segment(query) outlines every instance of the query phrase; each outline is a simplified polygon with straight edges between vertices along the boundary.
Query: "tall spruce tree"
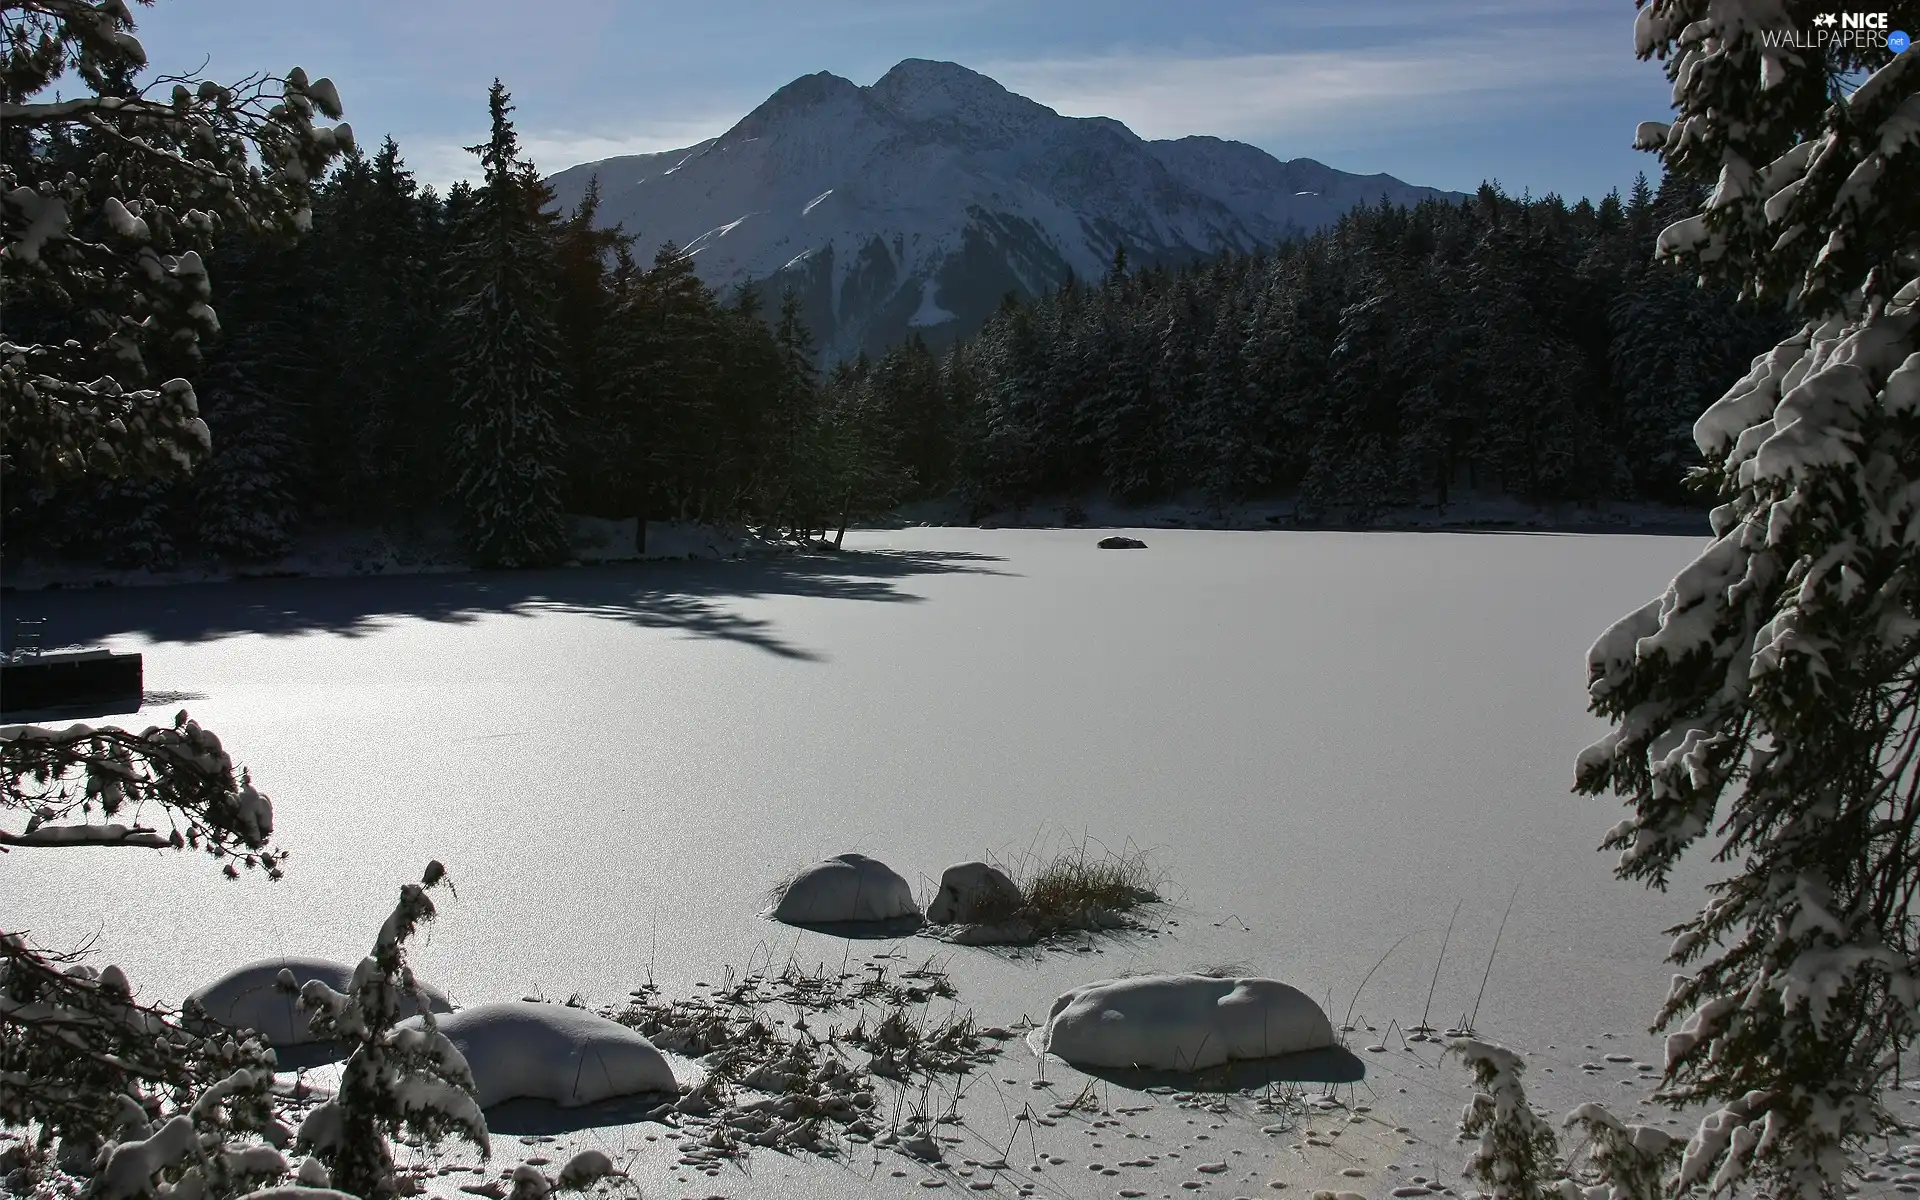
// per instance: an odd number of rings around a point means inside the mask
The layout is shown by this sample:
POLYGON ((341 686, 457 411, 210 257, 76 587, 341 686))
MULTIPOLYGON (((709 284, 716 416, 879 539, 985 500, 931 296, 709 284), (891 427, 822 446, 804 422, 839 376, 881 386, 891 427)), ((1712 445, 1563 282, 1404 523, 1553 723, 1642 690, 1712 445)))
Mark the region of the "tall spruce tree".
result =
POLYGON ((1712 544, 1664 593, 1605 632, 1589 653, 1592 708, 1617 726, 1579 760, 1577 790, 1620 795, 1630 811, 1606 836, 1622 877, 1662 887, 1684 855, 1710 839, 1716 861, 1739 868, 1712 883, 1704 910, 1676 929, 1670 959, 1681 969, 1659 1018, 1671 1026, 1661 1097, 1709 1107, 1669 1184, 1676 1190, 1749 1184, 1765 1195, 1839 1196, 1850 1151, 1897 1124, 1881 1093, 1913 1042, 1920 996, 1920 946, 1910 902, 1920 877, 1920 135, 1920 55, 1834 40, 1812 49, 1762 40, 1777 27, 1779 6, 1717 0, 1654 0, 1639 10, 1638 54, 1665 59, 1674 87, 1675 120, 1642 124, 1637 140, 1678 176, 1714 185, 1710 197, 1659 234, 1660 253, 1751 296, 1784 298, 1804 322, 1694 423, 1699 485, 1716 500, 1712 544))
POLYGON ((459 471, 456 487, 474 562, 490 566, 517 567, 549 564, 566 558, 567 542, 562 506, 562 444, 558 422, 565 396, 559 342, 552 315, 554 288, 551 270, 555 220, 546 211, 552 196, 530 162, 521 158, 508 89, 497 79, 489 90, 490 138, 469 150, 480 158, 485 178, 460 226, 450 282, 463 301, 450 313, 450 343, 457 423, 453 442, 459 471))
POLYGON ((809 444, 809 428, 818 420, 819 376, 812 336, 802 318, 800 296, 791 286, 783 290, 773 331, 779 362, 779 382, 774 429, 776 443, 774 453, 777 498, 773 510, 782 526, 797 529, 801 510, 818 510, 824 502, 824 488, 815 472, 809 471, 805 451, 809 444))
MULTIPOLYGON (((612 312, 617 300, 614 277, 619 251, 632 242, 619 228, 596 228, 600 198, 598 176, 593 177, 576 209, 559 223, 554 243, 555 320, 568 418, 562 426, 567 446, 567 474, 572 508, 582 512, 606 509, 607 480, 605 434, 611 419, 607 409, 617 401, 609 387, 607 335, 612 327, 612 312)), ((604 516, 632 515, 602 510, 604 516)))

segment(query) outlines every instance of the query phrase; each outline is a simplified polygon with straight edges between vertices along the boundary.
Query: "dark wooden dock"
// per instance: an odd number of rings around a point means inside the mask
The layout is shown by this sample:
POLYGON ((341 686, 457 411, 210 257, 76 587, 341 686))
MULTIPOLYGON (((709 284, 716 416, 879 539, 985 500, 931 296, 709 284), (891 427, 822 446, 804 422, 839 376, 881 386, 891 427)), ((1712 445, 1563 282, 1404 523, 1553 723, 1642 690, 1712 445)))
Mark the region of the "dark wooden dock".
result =
POLYGON ((97 650, 38 655, 0 663, 0 715, 54 711, 101 714, 137 711, 142 701, 144 677, 142 655, 97 650))

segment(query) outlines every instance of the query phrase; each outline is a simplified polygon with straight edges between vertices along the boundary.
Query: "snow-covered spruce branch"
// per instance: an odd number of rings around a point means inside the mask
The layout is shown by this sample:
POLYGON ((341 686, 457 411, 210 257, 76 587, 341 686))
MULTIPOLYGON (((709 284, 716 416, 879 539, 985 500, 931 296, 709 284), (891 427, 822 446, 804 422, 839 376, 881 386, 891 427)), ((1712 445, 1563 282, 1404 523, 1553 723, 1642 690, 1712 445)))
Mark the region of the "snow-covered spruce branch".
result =
POLYGON ((1566 1128, 1585 1130, 1588 1170, 1569 1168, 1569 1176, 1558 1187, 1565 1200, 1665 1200, 1674 1168, 1680 1160, 1682 1144, 1673 1136, 1653 1126, 1623 1123, 1599 1103, 1584 1103, 1568 1114, 1563 1123, 1566 1128))
POLYGON ((1522 1078, 1526 1064, 1520 1055, 1505 1046, 1467 1037, 1452 1042, 1450 1051, 1459 1055, 1474 1074, 1474 1092, 1461 1118, 1461 1136, 1476 1140, 1464 1172, 1496 1200, 1665 1200, 1687 1190, 1675 1168, 1681 1161, 1681 1144, 1672 1136, 1652 1126, 1623 1124, 1599 1103, 1582 1104, 1563 1119, 1565 1128, 1584 1132, 1588 1138, 1563 1160, 1559 1140, 1549 1122, 1529 1105, 1522 1078))
POLYGON ((84 382, 62 377, 62 373, 85 369, 87 357, 77 342, 62 347, 24 346, 0 339, 0 422, 8 428, 11 457, 37 463, 48 475, 105 474, 157 474, 187 469, 211 452, 211 435, 200 416, 196 393, 185 379, 175 378, 156 388, 125 389, 111 375, 84 382))
POLYGON ((1769 1185, 1815 1191, 1837 1187, 1851 1148, 1892 1123, 1876 1096, 1914 1035, 1920 953, 1909 916, 1920 871, 1920 583, 1913 566, 1920 543, 1920 479, 1920 280, 1890 297, 1872 280, 1845 312, 1811 325, 1770 354, 1698 423, 1697 434, 1726 503, 1713 514, 1717 541, 1656 601, 1611 628, 1590 651, 1593 709, 1616 720, 1616 729, 1581 757, 1578 788, 1622 794, 1633 811, 1606 836, 1623 876, 1662 884, 1683 853, 1712 830, 1724 841, 1721 857, 1745 869, 1710 885, 1707 906, 1675 931, 1671 959, 1692 972, 1677 977, 1660 1017, 1669 1026, 1664 1091, 1676 1101, 1721 1104, 1700 1128, 1682 1174, 1699 1184, 1760 1170, 1769 1185))
POLYGON ((1920 60, 1868 44, 1833 41, 1812 50, 1765 37, 1786 28, 1788 10, 1759 0, 1641 0, 1635 35, 1639 55, 1665 59, 1677 111, 1672 122, 1642 122, 1635 144, 1660 154, 1669 172, 1714 183, 1703 211, 1677 222, 1660 235, 1660 252, 1755 296, 1779 296, 1816 315, 1834 311, 1876 266, 1907 276, 1916 270, 1916 195, 1920 195, 1920 60), (1865 74, 1864 83, 1848 92, 1847 81, 1865 74))
POLYGON ((1557 1138, 1550 1124, 1529 1106, 1521 1078, 1525 1065, 1520 1056, 1508 1048, 1478 1039, 1462 1038, 1451 1042, 1449 1051, 1459 1055, 1474 1075, 1474 1089, 1459 1123, 1462 1137, 1477 1140, 1464 1174, 1478 1182, 1490 1200, 1542 1200, 1549 1195, 1555 1182, 1566 1175, 1560 1161, 1557 1138))
MULTIPOLYGON (((299 1128, 298 1145, 327 1167, 333 1186, 368 1200, 395 1195, 398 1186, 389 1138, 403 1130, 431 1142, 455 1134, 473 1143, 484 1156, 491 1153, 487 1127, 476 1097, 472 1074, 461 1052, 442 1034, 406 960, 405 942, 437 912, 428 891, 445 884, 445 869, 433 861, 420 882, 403 886, 395 908, 381 927, 371 953, 357 966, 349 991, 338 993, 320 981, 308 981, 299 992, 299 1006, 311 1015, 313 1033, 350 1047, 337 1096, 311 1111, 299 1128), (418 1012, 418 1024, 400 1022, 408 1011, 418 1012)), ((292 986, 292 974, 283 972, 282 986, 292 986)))
POLYGON ((223 860, 230 877, 242 866, 262 868, 271 878, 279 877, 283 852, 270 845, 274 818, 269 797, 254 788, 245 770, 238 772, 215 734, 198 726, 182 709, 172 726, 155 726, 140 732, 78 724, 57 730, 28 725, 0 727, 0 817, 25 818, 20 829, 0 828, 0 848, 93 845, 192 847, 223 860), (141 817, 170 827, 164 835, 140 822, 141 817))
POLYGON ((283 76, 253 75, 232 86, 188 76, 163 76, 136 92, 128 82, 146 63, 128 8, 117 0, 64 3, 5 3, 11 99, 0 107, 7 152, 0 156, 0 308, 31 305, 67 315, 65 335, 43 344, 0 339, 0 424, 5 430, 4 465, 56 476, 77 473, 169 473, 203 458, 210 446, 191 387, 181 378, 153 387, 161 365, 194 361, 201 339, 219 329, 202 257, 221 229, 294 236, 310 222, 312 184, 352 142, 351 127, 315 123, 342 113, 336 88, 295 68, 283 76), (96 94, 47 102, 32 100, 70 72, 96 94))
POLYGON ((1784 297, 1806 321, 1698 419, 1693 433, 1704 462, 1693 482, 1717 498, 1712 543, 1658 598, 1612 626, 1589 651, 1590 707, 1616 727, 1578 761, 1576 790, 1620 795, 1630 811, 1605 837, 1622 877, 1663 887, 1682 857, 1710 835, 1738 871, 1711 884, 1701 913, 1671 931, 1677 976, 1659 1018, 1668 1035, 1662 1099, 1710 1106, 1682 1156, 1673 1187, 1719 1191, 1745 1184, 1771 1194, 1838 1195, 1852 1151, 1893 1124, 1879 1097, 1916 1035, 1920 958, 1911 915, 1920 854, 1920 256, 1920 60, 1869 46, 1833 46, 1819 53, 1764 43, 1781 10, 1757 3, 1655 0, 1641 7, 1639 54, 1669 59, 1676 120, 1644 124, 1637 140, 1679 174, 1718 181, 1702 211, 1661 234, 1660 253, 1755 295, 1784 297), (1840 80, 1867 75, 1849 95, 1840 80))
POLYGON ((235 1037, 223 1030, 210 1039, 190 1029, 177 1012, 136 1001, 126 976, 115 966, 96 971, 74 955, 49 952, 32 945, 24 933, 0 933, 0 1122, 18 1126, 37 1125, 47 1140, 57 1136, 84 1144, 108 1137, 145 1138, 174 1096, 189 1095, 203 1098, 193 1116, 202 1131, 256 1132, 286 1140, 271 1114, 266 1093, 272 1077, 272 1053, 255 1037, 235 1037))

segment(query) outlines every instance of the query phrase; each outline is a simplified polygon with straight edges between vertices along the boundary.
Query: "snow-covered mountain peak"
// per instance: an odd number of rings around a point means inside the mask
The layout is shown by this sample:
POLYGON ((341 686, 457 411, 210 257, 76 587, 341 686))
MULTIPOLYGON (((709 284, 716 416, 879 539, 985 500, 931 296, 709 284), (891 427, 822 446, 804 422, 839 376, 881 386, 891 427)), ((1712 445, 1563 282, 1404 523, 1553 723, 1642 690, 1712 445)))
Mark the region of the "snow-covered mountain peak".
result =
POLYGON ((778 89, 718 140, 718 145, 730 145, 753 138, 765 136, 797 123, 817 123, 844 119, 850 113, 867 107, 866 90, 846 79, 825 70, 798 78, 778 89))
POLYGON ((668 240, 690 253, 702 279, 721 291, 751 279, 770 297, 790 287, 800 296, 806 320, 829 358, 881 350, 918 330, 936 342, 976 330, 1009 292, 1030 295, 1103 272, 1120 246, 1134 263, 1185 261, 1227 250, 1246 252, 1326 225, 1357 204, 1388 197, 1405 204, 1439 194, 1384 176, 1354 177, 1305 159, 1283 163, 1256 147, 1209 137, 1147 142, 1113 119, 1066 117, 956 63, 907 58, 867 88, 823 71, 782 86, 723 136, 682 150, 582 164, 551 178, 558 203, 571 207, 594 176, 601 179, 601 219, 634 233, 643 260, 668 240))
POLYGON ((897 64, 867 90, 873 100, 903 120, 914 123, 935 121, 970 127, 993 129, 1027 125, 1058 114, 1029 99, 1016 95, 988 77, 953 62, 909 58, 897 64))

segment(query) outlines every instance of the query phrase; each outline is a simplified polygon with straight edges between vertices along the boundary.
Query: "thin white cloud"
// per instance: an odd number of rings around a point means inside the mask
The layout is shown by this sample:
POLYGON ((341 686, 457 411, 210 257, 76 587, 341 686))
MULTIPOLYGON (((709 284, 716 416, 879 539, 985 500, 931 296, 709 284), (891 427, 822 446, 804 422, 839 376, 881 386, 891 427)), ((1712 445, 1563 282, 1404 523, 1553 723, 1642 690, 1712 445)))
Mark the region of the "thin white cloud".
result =
POLYGON ((656 124, 644 131, 629 135, 608 135, 564 132, 522 133, 523 153, 536 163, 544 174, 552 174, 573 165, 627 155, 654 153, 683 148, 722 134, 746 114, 744 110, 732 117, 656 124))
MULTIPOLYGON (((661 152, 686 147, 723 133, 745 113, 744 109, 736 115, 651 123, 646 129, 624 134, 603 134, 562 130, 545 131, 521 129, 522 154, 532 160, 544 175, 552 175, 571 166, 619 156, 661 152)), ((420 139, 412 142, 400 141, 411 169, 423 183, 429 183, 443 191, 455 180, 477 181, 480 175, 478 159, 464 148, 470 141, 451 142, 444 139, 420 139)), ((477 131, 472 141, 479 141, 485 134, 477 131)))
POLYGON ((1612 30, 1617 40, 1629 37, 1634 13, 1629 9, 1623 14, 1610 8, 1597 9, 1587 0, 1453 0, 1443 4, 1428 0, 1372 0, 1368 3, 1354 3, 1350 0, 1298 0, 1272 9, 1274 28, 1328 30, 1334 29, 1447 30, 1458 37, 1471 34, 1502 36, 1518 22, 1543 29, 1549 24, 1563 36, 1580 28, 1612 30))
POLYGON ((1544 101, 1575 98, 1616 87, 1649 68, 1634 61, 1630 47, 1588 39, 1510 34, 1498 40, 1439 39, 1387 47, 1210 56, 1121 53, 1091 57, 995 62, 982 69, 1007 87, 1069 115, 1113 117, 1149 139, 1190 135, 1324 137, 1339 133, 1375 135, 1535 109, 1544 101))

